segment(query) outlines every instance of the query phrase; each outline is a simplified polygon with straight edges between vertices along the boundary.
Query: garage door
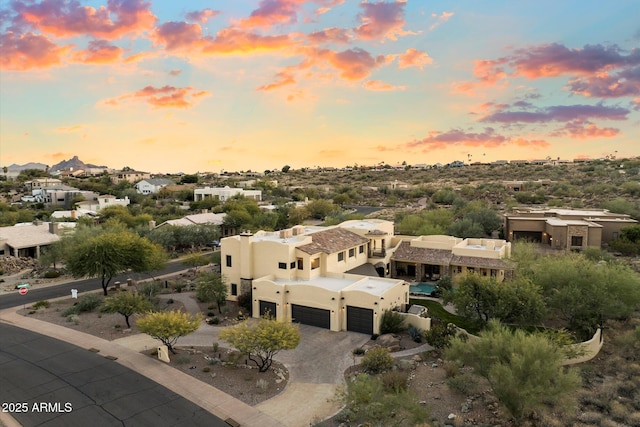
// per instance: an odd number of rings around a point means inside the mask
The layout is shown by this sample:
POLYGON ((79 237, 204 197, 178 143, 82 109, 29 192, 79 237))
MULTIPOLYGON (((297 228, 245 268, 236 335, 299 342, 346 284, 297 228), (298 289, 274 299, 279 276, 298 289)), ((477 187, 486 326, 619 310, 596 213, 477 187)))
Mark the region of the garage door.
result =
POLYGON ((542 240, 542 232, 532 231, 514 231, 513 234, 513 240, 524 240, 532 242, 540 243, 542 240))
POLYGON ((347 306, 347 330, 350 331, 368 334, 373 334, 373 310, 359 307, 347 306))
POLYGON ((330 329, 330 312, 331 311, 312 307, 298 305, 292 304, 292 321, 304 324, 323 328, 330 329))
POLYGON ((277 315, 276 310, 276 303, 259 300, 259 313, 261 317, 268 313, 271 317, 275 319, 277 315))

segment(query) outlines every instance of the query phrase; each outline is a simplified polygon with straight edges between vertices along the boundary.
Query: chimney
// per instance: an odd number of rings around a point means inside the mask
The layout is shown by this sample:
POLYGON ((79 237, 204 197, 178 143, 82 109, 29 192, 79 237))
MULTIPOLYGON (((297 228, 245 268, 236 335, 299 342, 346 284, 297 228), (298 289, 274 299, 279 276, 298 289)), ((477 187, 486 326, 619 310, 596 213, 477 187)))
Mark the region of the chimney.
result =
POLYGON ((56 234, 57 236, 59 229, 59 224, 55 222, 50 222, 49 225, 49 232, 52 234, 56 234))

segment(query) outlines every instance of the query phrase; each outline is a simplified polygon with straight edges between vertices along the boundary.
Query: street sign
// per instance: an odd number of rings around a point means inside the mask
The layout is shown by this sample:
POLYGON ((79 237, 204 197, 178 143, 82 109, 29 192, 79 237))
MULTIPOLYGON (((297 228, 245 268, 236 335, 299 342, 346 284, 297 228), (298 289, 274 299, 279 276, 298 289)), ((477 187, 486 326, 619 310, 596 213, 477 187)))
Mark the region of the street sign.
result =
POLYGON ((27 283, 23 284, 22 284, 15 286, 19 289, 24 288, 28 288, 30 285, 27 283))
POLYGON ((28 292, 28 288, 26 287, 21 287, 23 288, 19 288, 19 294, 22 295, 26 295, 28 292))

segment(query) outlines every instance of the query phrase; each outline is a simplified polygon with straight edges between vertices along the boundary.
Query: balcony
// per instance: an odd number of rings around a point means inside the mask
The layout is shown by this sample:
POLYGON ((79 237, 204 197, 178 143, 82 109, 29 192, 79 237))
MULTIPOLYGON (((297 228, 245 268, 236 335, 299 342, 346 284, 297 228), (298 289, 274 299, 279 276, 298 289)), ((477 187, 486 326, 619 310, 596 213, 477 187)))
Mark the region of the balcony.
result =
POLYGON ((384 249, 379 249, 377 250, 370 250, 369 253, 368 257, 371 258, 384 258, 386 255, 386 250, 384 249))

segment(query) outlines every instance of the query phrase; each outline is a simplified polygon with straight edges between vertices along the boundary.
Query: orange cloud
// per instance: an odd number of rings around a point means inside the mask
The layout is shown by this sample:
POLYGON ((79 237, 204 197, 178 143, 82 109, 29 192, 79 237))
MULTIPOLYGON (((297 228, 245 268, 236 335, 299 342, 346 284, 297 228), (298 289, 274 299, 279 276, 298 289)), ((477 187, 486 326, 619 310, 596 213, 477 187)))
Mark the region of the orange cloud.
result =
POLYGON ((540 148, 548 147, 550 144, 543 140, 528 140, 521 138, 514 138, 496 133, 493 128, 486 128, 481 132, 468 132, 458 129, 452 129, 446 132, 442 132, 435 130, 429 132, 427 137, 407 143, 403 146, 410 149, 415 148, 419 149, 423 152, 428 152, 432 150, 441 150, 450 149, 454 147, 478 147, 493 148, 514 145, 521 147, 540 148))
POLYGON ((140 90, 114 98, 103 101, 104 105, 117 106, 128 100, 142 100, 148 104, 156 108, 187 108, 192 107, 195 103, 195 99, 209 95, 209 91, 196 91, 191 87, 177 88, 169 85, 157 88, 153 86, 147 86, 140 90))
POLYGON ((309 41, 313 44, 340 43, 344 44, 349 43, 350 39, 349 32, 348 30, 334 27, 328 28, 308 34, 307 37, 309 41))
POLYGON ((265 85, 261 86, 256 90, 263 91, 268 91, 272 90, 288 85, 295 84, 296 80, 292 74, 285 72, 281 72, 276 75, 276 80, 272 83, 265 85))
POLYGON ((589 121, 585 120, 575 120, 565 124, 563 127, 555 131, 550 135, 555 136, 560 136, 567 135, 574 139, 608 138, 616 136, 620 133, 619 129, 611 128, 601 128, 589 121))
POLYGON ((433 60, 426 52, 420 51, 414 48, 409 48, 402 54, 398 55, 398 65, 400 69, 411 67, 417 67, 422 70, 425 65, 429 65, 433 63, 433 60))
POLYGON ((46 68, 60 64, 64 55, 70 50, 70 46, 58 46, 45 36, 31 33, 27 33, 17 36, 12 32, 8 32, 0 36, 0 45, 2 52, 0 56, 0 68, 13 71, 22 71, 37 68, 46 68))
POLYGON ((156 18, 150 10, 151 3, 140 0, 108 0, 107 6, 101 6, 97 9, 90 6, 82 6, 76 1, 45 1, 38 3, 14 3, 14 9, 18 14, 17 21, 25 23, 46 33, 61 37, 71 37, 79 35, 87 35, 112 40, 130 33, 139 33, 151 29, 156 22, 156 18))
POLYGON ((363 83, 363 87, 368 90, 375 91, 387 91, 404 90, 407 88, 404 86, 394 86, 390 84, 383 82, 379 80, 368 80, 363 83))
POLYGON ((365 50, 358 48, 353 48, 341 52, 337 52, 326 49, 313 49, 307 50, 307 60, 314 64, 323 63, 327 63, 337 69, 341 77, 347 80, 360 80, 366 78, 371 74, 372 70, 385 63, 387 60, 382 54, 375 57, 365 50))
POLYGON ((73 53, 73 57, 75 61, 84 63, 99 64, 112 63, 118 61, 121 57, 123 52, 122 48, 112 45, 107 40, 94 40, 89 42, 88 49, 73 53))
POLYGON ((455 14, 452 12, 444 12, 439 16, 435 14, 430 15, 435 18, 437 18, 437 21, 429 27, 429 30, 432 31, 439 26, 444 23, 448 21, 455 14))
POLYGON ((56 131, 61 132, 73 132, 81 130, 85 129, 84 128, 84 127, 80 125, 73 125, 75 126, 64 127, 60 127, 56 128, 56 131))
POLYGON ((402 36, 415 33, 405 31, 403 28, 405 21, 404 17, 405 13, 404 8, 407 1, 401 1, 387 2, 382 1, 374 3, 361 2, 360 7, 364 10, 359 16, 362 24, 353 30, 359 38, 365 40, 383 40, 385 39, 396 40, 398 36, 402 36))

